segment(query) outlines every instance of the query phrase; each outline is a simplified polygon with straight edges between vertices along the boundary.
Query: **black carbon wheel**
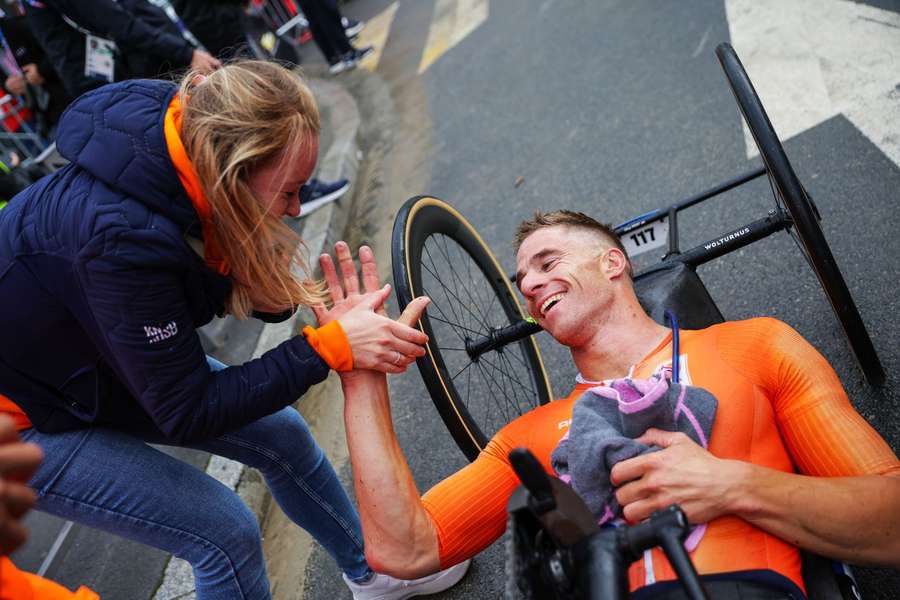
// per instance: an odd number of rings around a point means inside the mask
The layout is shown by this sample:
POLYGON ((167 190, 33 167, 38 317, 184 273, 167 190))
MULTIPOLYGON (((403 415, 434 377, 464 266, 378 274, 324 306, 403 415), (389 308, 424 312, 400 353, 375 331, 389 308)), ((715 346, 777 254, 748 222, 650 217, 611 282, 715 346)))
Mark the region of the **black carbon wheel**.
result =
POLYGON ((522 321, 524 315, 514 291, 495 257, 472 226, 452 206, 434 197, 415 197, 406 202, 396 217, 392 238, 393 277, 401 311, 415 296, 428 295, 432 301, 419 325, 429 337, 426 355, 416 363, 437 410, 460 449, 472 461, 499 429, 514 418, 551 399, 550 387, 538 348, 531 336, 489 351, 473 359, 467 348, 467 342, 490 335, 492 331, 522 321))
POLYGON ((752 134, 766 168, 777 201, 787 208, 793 222, 793 229, 800 246, 819 281, 847 338, 853 352, 869 384, 877 387, 884 383, 885 374, 873 344, 820 226, 818 211, 797 177, 755 90, 738 56, 729 44, 720 44, 715 51, 744 118, 752 134))

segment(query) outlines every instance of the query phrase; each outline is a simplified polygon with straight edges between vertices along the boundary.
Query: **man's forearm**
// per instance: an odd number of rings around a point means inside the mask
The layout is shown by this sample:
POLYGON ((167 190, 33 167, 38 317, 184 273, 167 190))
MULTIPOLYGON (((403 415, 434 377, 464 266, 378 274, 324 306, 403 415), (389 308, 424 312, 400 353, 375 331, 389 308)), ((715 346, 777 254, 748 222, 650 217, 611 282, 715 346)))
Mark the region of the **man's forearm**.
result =
POLYGON ((747 465, 745 477, 736 501, 735 511, 737 515, 797 546, 822 555, 856 564, 900 566, 900 478, 887 476, 869 476, 832 478, 803 476, 747 465))
POLYGON ((345 424, 356 492, 364 535, 366 558, 373 570, 404 578, 412 578, 435 572, 440 569, 437 537, 430 517, 422 505, 418 491, 393 429, 386 378, 383 374, 372 372, 354 372, 342 377, 345 400, 345 424))

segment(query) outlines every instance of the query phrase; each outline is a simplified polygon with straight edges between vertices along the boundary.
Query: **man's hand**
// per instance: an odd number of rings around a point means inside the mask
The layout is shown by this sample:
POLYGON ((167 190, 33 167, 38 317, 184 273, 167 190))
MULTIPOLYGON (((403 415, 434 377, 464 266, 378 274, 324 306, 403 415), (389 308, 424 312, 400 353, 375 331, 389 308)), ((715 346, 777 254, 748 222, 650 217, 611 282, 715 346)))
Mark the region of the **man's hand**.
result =
POLYGON ((27 531, 19 520, 33 507, 37 496, 26 484, 39 465, 43 457, 42 451, 37 445, 20 442, 18 434, 11 419, 4 415, 0 415, 0 555, 7 555, 20 546, 27 539, 27 531))
POLYGON ((7 91, 14 95, 20 96, 25 94, 26 89, 25 78, 21 75, 11 75, 6 78, 4 85, 7 91))
POLYGON ((208 53, 202 50, 194 49, 190 65, 190 68, 204 74, 207 74, 221 67, 222 65, 220 61, 208 53))
POLYGON ((353 351, 354 370, 375 370, 387 373, 401 373, 418 357, 425 354, 421 344, 427 343, 427 336, 412 326, 419 318, 429 300, 425 298, 419 298, 410 303, 397 322, 385 316, 384 301, 390 293, 390 285, 380 287, 374 255, 368 246, 362 246, 359 251, 364 293, 360 292, 358 272, 347 244, 341 241, 334 244, 341 274, 340 278, 330 255, 320 255, 320 264, 333 304, 329 310, 323 304, 312 308, 320 325, 338 319, 353 351))
MULTIPOLYGON (((364 293, 360 293, 357 270, 348 246, 344 241, 338 241, 334 246, 341 272, 340 278, 331 256, 327 254, 320 255, 319 262, 332 302, 332 308, 328 309, 323 305, 312 306, 312 309, 319 324, 323 325, 344 315, 356 306, 366 301, 366 297, 377 292, 386 299, 390 289, 389 285, 381 286, 377 272, 377 266, 372 250, 367 246, 360 246, 359 257, 364 293)), ((387 316, 384 301, 373 306, 377 314, 387 316)))
POLYGON ((36 86, 40 86, 44 84, 44 78, 40 73, 36 64, 30 63, 23 66, 22 68, 26 81, 30 84, 36 86))
POLYGON ((660 447, 660 451, 649 453, 618 463, 611 469, 610 482, 617 487, 616 498, 623 508, 625 518, 630 522, 641 522, 654 512, 675 503, 681 506, 691 523, 704 523, 724 514, 728 513, 745 465, 737 461, 718 459, 683 433, 663 431, 651 428, 635 441, 660 447))

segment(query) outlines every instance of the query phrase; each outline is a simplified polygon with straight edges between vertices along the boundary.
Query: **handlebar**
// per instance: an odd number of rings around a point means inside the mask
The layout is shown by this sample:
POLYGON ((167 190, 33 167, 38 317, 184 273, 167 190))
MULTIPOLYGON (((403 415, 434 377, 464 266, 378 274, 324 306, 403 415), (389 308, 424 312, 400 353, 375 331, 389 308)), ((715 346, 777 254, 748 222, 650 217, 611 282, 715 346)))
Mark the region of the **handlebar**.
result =
POLYGON ((662 548, 691 600, 707 600, 707 596, 683 543, 690 527, 684 512, 675 505, 656 512, 646 521, 635 525, 599 529, 591 512, 574 490, 557 479, 549 477, 535 457, 525 448, 515 448, 509 455, 512 466, 522 482, 526 496, 525 505, 530 514, 537 519, 542 529, 562 548, 571 552, 576 573, 566 579, 579 581, 579 596, 593 600, 623 600, 628 598, 627 569, 630 564, 640 558, 645 550, 658 546, 662 548))

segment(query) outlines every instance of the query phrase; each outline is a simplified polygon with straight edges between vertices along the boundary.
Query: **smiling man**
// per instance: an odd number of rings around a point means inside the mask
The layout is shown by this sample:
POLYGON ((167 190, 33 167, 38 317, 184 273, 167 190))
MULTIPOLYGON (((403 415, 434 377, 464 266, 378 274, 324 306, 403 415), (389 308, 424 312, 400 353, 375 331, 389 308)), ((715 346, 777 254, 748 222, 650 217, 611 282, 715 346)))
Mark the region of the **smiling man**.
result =
MULTIPOLYGON (((852 407, 833 370, 819 353, 788 325, 766 317, 680 332, 680 380, 707 389, 719 402, 707 450, 683 434, 650 429, 638 440, 663 450, 618 463, 609 476, 626 519, 636 522, 673 503, 679 503, 692 523, 707 523, 706 532, 692 556, 699 573, 719 580, 706 580, 713 597, 803 598, 799 548, 853 563, 900 566, 900 462, 885 442, 852 407)), ((526 300, 528 312, 560 343, 568 347, 580 374, 571 395, 535 409, 505 426, 473 462, 420 497, 392 428, 385 375, 360 371, 344 375, 345 419, 368 561, 375 569, 401 577, 417 577, 459 562, 480 552, 505 531, 507 501, 519 482, 506 457, 513 447, 527 446, 551 472, 550 455, 570 426, 573 404, 584 391, 618 377, 649 378, 672 361, 672 332, 653 321, 641 308, 632 286, 630 262, 612 230, 581 213, 558 210, 521 223, 517 233, 517 284, 526 300)), ((676 576, 662 553, 656 549, 628 571, 631 589, 646 587, 650 597, 669 597, 670 588, 661 583, 676 576)))

